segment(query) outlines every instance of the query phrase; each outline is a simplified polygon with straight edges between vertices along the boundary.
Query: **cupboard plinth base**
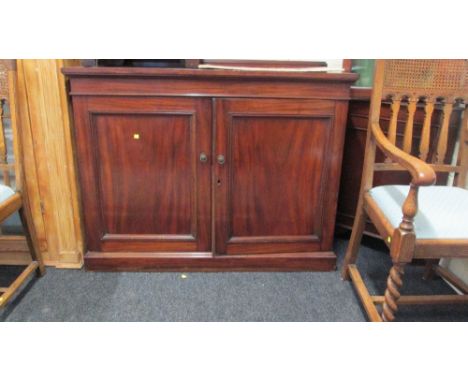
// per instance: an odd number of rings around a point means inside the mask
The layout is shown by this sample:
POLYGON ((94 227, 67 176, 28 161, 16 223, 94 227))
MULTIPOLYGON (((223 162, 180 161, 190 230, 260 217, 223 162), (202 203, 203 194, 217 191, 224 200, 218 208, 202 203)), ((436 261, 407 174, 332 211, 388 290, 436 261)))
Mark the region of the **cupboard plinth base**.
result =
POLYGON ((88 252, 85 257, 85 268, 90 271, 157 271, 161 272, 170 271, 176 272, 183 271, 203 271, 208 272, 213 271, 217 272, 224 271, 336 271, 336 255, 332 252, 313 252, 285 254, 251 255, 212 255, 212 253, 154 253, 140 252, 136 253, 122 252, 88 252))

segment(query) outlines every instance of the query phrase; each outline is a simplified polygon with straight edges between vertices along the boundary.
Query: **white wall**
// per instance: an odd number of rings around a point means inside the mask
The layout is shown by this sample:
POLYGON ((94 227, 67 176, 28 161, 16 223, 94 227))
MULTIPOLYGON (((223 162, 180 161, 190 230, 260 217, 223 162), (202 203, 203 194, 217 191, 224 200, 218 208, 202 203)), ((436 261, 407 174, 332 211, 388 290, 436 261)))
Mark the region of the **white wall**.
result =
POLYGON ((326 59, 325 61, 327 62, 327 66, 331 68, 342 68, 343 66, 343 59, 326 59))

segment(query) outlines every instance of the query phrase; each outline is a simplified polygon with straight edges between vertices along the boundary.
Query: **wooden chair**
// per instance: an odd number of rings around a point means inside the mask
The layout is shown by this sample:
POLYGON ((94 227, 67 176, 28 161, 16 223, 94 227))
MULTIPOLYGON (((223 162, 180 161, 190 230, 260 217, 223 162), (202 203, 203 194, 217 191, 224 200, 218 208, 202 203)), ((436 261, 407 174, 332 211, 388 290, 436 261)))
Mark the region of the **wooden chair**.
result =
POLYGON ((24 184, 21 160, 21 148, 20 135, 17 129, 16 84, 16 74, 13 60, 4 60, 0 65, 0 98, 1 102, 0 117, 0 170, 2 171, 4 184, 0 184, 0 223, 2 223, 18 210, 21 221, 28 246, 32 257, 32 261, 10 285, 6 287, 0 286, 0 308, 6 305, 16 292, 31 274, 35 271, 41 276, 45 273, 45 269, 38 246, 32 222, 32 219, 26 196, 26 191, 23 187, 24 184), (14 149, 16 159, 14 164, 7 164, 7 147, 5 138, 3 122, 5 117, 5 104, 8 103, 10 110, 14 149), (16 191, 11 186, 10 171, 15 171, 16 191), (13 61, 7 63, 4 61, 13 61))
POLYGON ((468 258, 468 191, 466 185, 468 166, 468 112, 464 111, 460 132, 458 154, 453 161, 447 149, 451 118, 456 110, 464 110, 468 95, 468 60, 378 60, 376 64, 362 181, 358 205, 350 242, 346 253, 342 274, 343 279, 351 279, 362 303, 371 321, 393 321, 399 304, 414 304, 437 303, 444 304, 468 302, 468 286, 451 273, 436 265, 440 258, 468 258), (367 216, 371 220, 389 248, 393 265, 390 270, 384 296, 371 296, 368 291, 355 264, 367 216), (428 264, 460 290, 464 295, 424 296, 400 296, 405 266, 414 259, 426 259, 428 264), (373 187, 373 177, 375 171, 408 171, 411 176, 411 184, 373 187), (386 135, 379 122, 381 105, 384 99, 391 103, 392 114, 386 135), (420 137, 414 137, 413 118, 418 107, 423 107, 425 115, 420 137), (437 174, 455 174, 454 186, 434 185, 437 174), (435 135, 431 129, 435 109, 441 109, 441 124, 435 135), (386 160, 376 164, 377 146, 385 154, 386 160), (405 119, 403 124, 399 123, 403 115, 405 119), (376 308, 382 304, 381 312, 376 308), (401 148, 396 147, 400 140, 401 148), (398 134, 401 126, 402 134, 398 134))

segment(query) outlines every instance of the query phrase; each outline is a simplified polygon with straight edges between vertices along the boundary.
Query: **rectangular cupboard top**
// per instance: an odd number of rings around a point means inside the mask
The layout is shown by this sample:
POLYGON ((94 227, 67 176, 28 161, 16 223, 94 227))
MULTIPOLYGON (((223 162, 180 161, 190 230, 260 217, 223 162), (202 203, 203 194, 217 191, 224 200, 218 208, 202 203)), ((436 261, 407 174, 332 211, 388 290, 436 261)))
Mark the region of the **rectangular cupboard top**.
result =
POLYGON ((278 79, 294 79, 308 81, 333 81, 354 83, 358 78, 358 74, 352 73, 321 72, 267 71, 260 70, 256 71, 233 70, 219 69, 195 69, 147 68, 106 67, 66 67, 61 70, 66 76, 71 77, 86 76, 97 77, 101 76, 110 77, 189 77, 204 78, 247 78, 278 79))
POLYGON ((172 95, 176 96, 229 97, 290 98, 349 99, 350 93, 349 89, 352 83, 356 81, 359 75, 352 73, 307 72, 277 72, 210 69, 177 69, 143 68, 74 67, 62 68, 62 72, 71 80, 70 95, 75 96, 98 95, 121 96, 161 96, 172 95))

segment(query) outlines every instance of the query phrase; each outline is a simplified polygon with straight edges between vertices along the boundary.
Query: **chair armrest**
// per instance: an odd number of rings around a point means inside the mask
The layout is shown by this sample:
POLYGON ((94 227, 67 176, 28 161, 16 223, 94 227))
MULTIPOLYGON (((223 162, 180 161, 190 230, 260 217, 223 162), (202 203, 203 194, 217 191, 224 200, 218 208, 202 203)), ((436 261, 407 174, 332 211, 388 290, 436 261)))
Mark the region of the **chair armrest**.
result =
POLYGON ((400 149, 390 142, 384 134, 379 124, 375 122, 372 125, 372 132, 379 147, 384 153, 386 155, 410 172, 412 179, 412 184, 415 186, 429 186, 434 184, 436 180, 436 174, 432 167, 425 162, 411 155, 400 149))
POLYGON ((19 210, 22 206, 23 205, 22 200, 21 194, 18 192, 14 192, 16 193, 9 197, 5 200, 0 203, 0 223, 1 223, 9 217, 15 212, 19 210))

